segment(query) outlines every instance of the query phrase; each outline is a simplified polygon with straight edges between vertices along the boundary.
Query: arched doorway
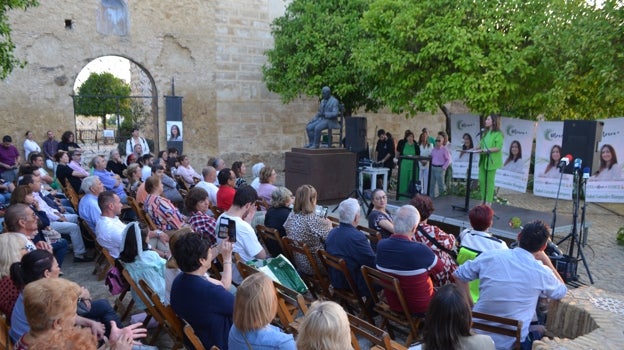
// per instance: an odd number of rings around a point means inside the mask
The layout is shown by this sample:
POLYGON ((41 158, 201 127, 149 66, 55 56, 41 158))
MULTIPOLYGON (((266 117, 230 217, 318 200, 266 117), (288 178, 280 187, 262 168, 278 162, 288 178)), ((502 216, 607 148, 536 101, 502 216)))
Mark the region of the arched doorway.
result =
MULTIPOLYGON (((141 135, 147 139, 152 151, 159 149, 158 138, 158 103, 156 86, 150 73, 143 67, 134 61, 123 56, 102 56, 91 61, 83 67, 77 76, 73 86, 74 113, 76 126, 76 139, 87 147, 86 153, 90 150, 100 154, 116 147, 118 143, 123 143, 129 137, 132 127, 136 125, 141 128, 141 135), (129 86, 130 93, 122 96, 108 94, 104 95, 100 94, 78 95, 80 87, 93 74, 101 74, 109 73, 129 86), (83 115, 78 112, 84 110, 79 104, 88 101, 102 106, 100 110, 89 113, 94 115, 83 115)), ((119 147, 121 154, 125 154, 125 147, 119 147)))

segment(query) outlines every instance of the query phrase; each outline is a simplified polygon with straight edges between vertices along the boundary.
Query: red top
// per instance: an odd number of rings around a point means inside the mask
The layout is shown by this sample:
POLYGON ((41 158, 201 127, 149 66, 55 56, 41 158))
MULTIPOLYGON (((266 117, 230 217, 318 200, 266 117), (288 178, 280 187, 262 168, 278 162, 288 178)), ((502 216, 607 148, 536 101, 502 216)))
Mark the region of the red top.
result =
POLYGON ((13 308, 19 295, 19 291, 9 276, 6 276, 0 279, 0 311, 6 315, 6 319, 10 321, 13 308))
POLYGON ((217 207, 225 211, 229 210, 233 202, 233 199, 236 191, 233 187, 222 185, 217 192, 217 207))

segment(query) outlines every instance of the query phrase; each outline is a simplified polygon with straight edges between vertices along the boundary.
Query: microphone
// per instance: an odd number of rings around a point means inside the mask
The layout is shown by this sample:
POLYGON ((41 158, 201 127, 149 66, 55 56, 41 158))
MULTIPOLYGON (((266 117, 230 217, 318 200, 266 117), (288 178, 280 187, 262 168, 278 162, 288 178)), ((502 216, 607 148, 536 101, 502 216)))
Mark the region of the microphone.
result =
POLYGON ((590 175, 590 169, 589 167, 585 167, 584 169, 583 167, 583 179, 589 179, 590 175))
POLYGON ((580 158, 576 158, 574 161, 574 170, 580 170, 582 165, 582 159, 580 158))
POLYGON ((477 135, 476 136, 476 137, 480 137, 485 131, 485 128, 481 128, 477 135))
POLYGON ((563 157, 560 161, 558 165, 559 168, 563 168, 569 165, 569 164, 572 160, 573 159, 572 155, 568 154, 567 155, 563 157))

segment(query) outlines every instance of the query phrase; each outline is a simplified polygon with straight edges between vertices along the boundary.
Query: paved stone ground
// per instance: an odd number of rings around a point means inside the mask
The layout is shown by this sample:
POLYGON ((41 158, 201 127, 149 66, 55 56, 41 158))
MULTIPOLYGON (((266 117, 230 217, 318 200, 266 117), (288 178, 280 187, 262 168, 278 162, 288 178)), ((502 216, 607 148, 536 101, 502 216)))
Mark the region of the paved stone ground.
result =
MULTIPOLYGON (((616 244, 616 233, 619 228, 624 226, 624 204, 610 205, 603 205, 588 203, 586 213, 586 220, 591 223, 588 233, 587 244, 584 249, 587 262, 593 278, 595 287, 620 295, 624 289, 624 270, 621 261, 624 256, 624 247, 616 244)), ((107 298, 113 300, 103 282, 96 280, 95 276, 91 274, 93 263, 74 264, 71 258, 67 258, 62 269, 66 278, 75 281, 88 288, 94 298, 107 298)), ((547 212, 553 211, 555 200, 547 198, 537 197, 531 194, 525 194, 499 191, 499 196, 509 199, 509 205, 547 212)), ((559 201, 557 213, 561 215, 572 215, 572 203, 568 201, 559 201)), ((161 335, 156 344, 161 349, 167 349, 171 348, 171 342, 166 335, 161 335)), ((580 283, 589 284, 589 280, 586 272, 582 265, 579 265, 580 283)), ((566 242, 559 247, 566 252, 568 248, 566 242)), ((559 240, 563 237, 555 237, 559 240)))

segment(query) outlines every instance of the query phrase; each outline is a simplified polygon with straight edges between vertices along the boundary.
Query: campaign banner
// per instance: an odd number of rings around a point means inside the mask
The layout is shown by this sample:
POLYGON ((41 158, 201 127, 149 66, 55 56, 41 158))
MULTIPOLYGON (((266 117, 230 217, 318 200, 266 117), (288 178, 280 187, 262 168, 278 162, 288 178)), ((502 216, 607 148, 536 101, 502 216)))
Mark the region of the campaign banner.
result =
POLYGON ((503 147, 502 151, 503 157, 503 166, 496 171, 495 186, 513 190, 519 192, 526 192, 528 182, 532 145, 536 130, 536 124, 534 121, 518 119, 514 118, 502 117, 500 129, 504 136, 503 147))
MULTIPOLYGON (((453 178, 466 179, 469 167, 470 153, 465 151, 473 148, 479 144, 478 139, 478 135, 480 131, 480 116, 471 114, 454 114, 450 116, 451 120, 451 133, 450 137, 451 141, 452 175, 453 178)), ((477 179, 478 175, 479 153, 473 153, 472 158, 471 179, 477 179)))
POLYGON ((563 156, 562 151, 563 130, 564 124, 563 120, 554 122, 540 122, 537 127, 534 174, 534 184, 533 193, 537 196, 572 200, 573 184, 573 176, 569 174, 562 174, 560 167, 558 167, 560 161, 563 156))
POLYGON ((624 157, 624 118, 615 118, 613 119, 600 120, 604 123, 603 127, 602 138, 598 145, 600 161, 598 169, 592 173, 586 183, 586 202, 599 202, 620 203, 624 203, 624 183, 623 170, 624 158, 622 162, 618 161, 617 154, 624 157))

